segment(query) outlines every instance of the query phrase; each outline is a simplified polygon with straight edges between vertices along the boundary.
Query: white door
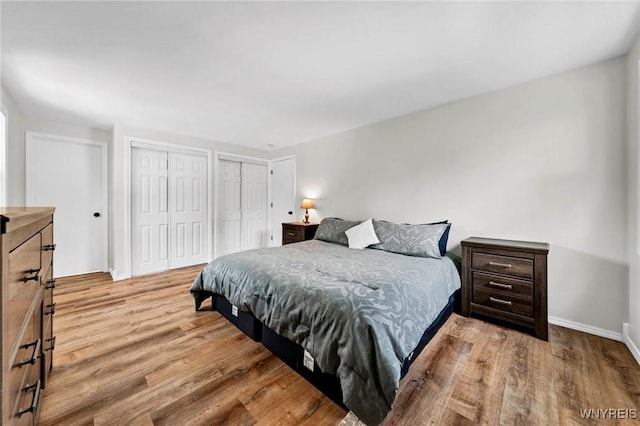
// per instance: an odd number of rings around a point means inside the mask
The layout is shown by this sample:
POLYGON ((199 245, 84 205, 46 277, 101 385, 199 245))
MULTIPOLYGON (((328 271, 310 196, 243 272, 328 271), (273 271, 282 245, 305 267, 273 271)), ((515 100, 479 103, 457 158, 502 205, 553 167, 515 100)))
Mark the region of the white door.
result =
POLYGON ((272 161, 272 229, 273 237, 272 246, 280 246, 282 243, 282 223, 295 221, 294 211, 295 191, 294 158, 289 158, 285 159, 272 161))
POLYGON ((238 252, 242 250, 242 235, 241 231, 242 221, 241 198, 241 169, 242 163, 234 161, 220 160, 218 164, 219 168, 219 175, 218 216, 217 256, 238 252))
POLYGON ((170 180, 169 238, 170 244, 170 267, 175 268, 207 262, 207 237, 208 233, 207 218, 207 161, 206 157, 176 153, 169 153, 170 168, 169 172, 170 180))
POLYGON ((169 244, 168 235, 169 222, 168 199, 168 152, 138 148, 131 149, 132 202, 132 275, 140 275, 169 269, 169 244))
POLYGON ((257 164, 248 162, 219 159, 218 164, 218 207, 217 256, 258 248, 267 247, 269 242, 268 217, 268 168, 266 164, 257 164))
POLYGON ((268 170, 267 165, 263 164, 242 163, 242 186, 241 190, 242 230, 243 238, 242 251, 247 250, 265 247, 269 245, 267 198, 268 190, 267 186, 268 174, 268 170))
POLYGON ((106 192, 106 144, 82 140, 27 132, 27 206, 51 206, 56 208, 54 218, 54 240, 56 247, 54 258, 54 277, 67 276, 106 270, 107 243, 106 230, 107 219, 106 192))

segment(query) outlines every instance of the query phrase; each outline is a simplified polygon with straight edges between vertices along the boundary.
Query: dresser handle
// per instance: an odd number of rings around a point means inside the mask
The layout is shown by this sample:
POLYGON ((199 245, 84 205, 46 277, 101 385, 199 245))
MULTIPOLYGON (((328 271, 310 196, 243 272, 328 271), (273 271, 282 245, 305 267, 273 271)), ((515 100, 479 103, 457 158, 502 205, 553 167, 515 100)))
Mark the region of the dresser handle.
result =
POLYGON ((56 280, 54 279, 52 279, 47 281, 46 282, 44 289, 45 287, 45 290, 51 289, 55 289, 56 287, 56 280))
POLYGON ((40 337, 34 341, 21 346, 19 347, 22 349, 26 349, 33 346, 33 351, 31 355, 30 359, 23 361, 18 362, 16 365, 19 369, 20 368, 25 365, 29 364, 34 365, 36 360, 39 356, 41 341, 40 337))
POLYGON ((489 266, 494 266, 507 268, 511 268, 512 266, 511 264, 507 264, 503 263, 488 261, 489 266))
POLYGON ((55 314, 55 310, 56 304, 54 303, 52 304, 47 304, 46 307, 47 308, 51 309, 47 312, 45 308, 45 314, 46 315, 53 315, 55 314))
POLYGON ((296 234, 294 233, 288 232, 287 235, 290 236, 296 236, 296 234))
POLYGON ((30 413, 35 413, 37 409, 38 403, 40 398, 41 386, 41 381, 39 378, 33 385, 29 385, 24 387, 21 391, 29 392, 33 392, 33 396, 31 404, 28 408, 20 409, 16 414, 18 418, 25 414, 30 413))
POLYGON ((47 342, 51 343, 50 347, 46 349, 43 350, 46 351, 51 351, 55 350, 56 336, 52 336, 54 337, 44 340, 47 342))
POLYGON ((493 302, 506 305, 512 305, 512 303, 511 301, 507 301, 499 299, 492 297, 490 297, 490 301, 493 302))
POLYGON ((38 281, 39 279, 39 273, 41 269, 42 268, 37 268, 39 269, 31 269, 26 271, 27 274, 35 274, 34 276, 30 277, 26 277, 24 278, 24 282, 33 281, 38 281))
POLYGON ((487 284, 490 286, 507 289, 513 289, 513 286, 508 284, 505 284, 491 281, 487 284))
POLYGON ((44 245, 43 248, 46 251, 54 251, 56 248, 56 244, 46 244, 48 245, 44 245))

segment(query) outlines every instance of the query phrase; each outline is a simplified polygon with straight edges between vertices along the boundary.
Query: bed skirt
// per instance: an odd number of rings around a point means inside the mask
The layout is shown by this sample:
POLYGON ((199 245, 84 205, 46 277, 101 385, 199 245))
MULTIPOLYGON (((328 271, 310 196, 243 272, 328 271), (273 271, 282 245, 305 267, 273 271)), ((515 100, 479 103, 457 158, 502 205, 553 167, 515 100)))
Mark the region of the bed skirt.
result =
MULTIPOLYGON (((193 295, 195 302, 195 309, 199 310, 203 302, 211 296, 212 302, 212 310, 216 310, 245 334, 256 342, 260 342, 275 355, 317 388, 325 395, 348 412, 348 408, 344 405, 339 378, 333 374, 323 373, 314 361, 312 366, 308 357, 305 363, 305 351, 301 346, 279 335, 267 327, 250 312, 241 311, 233 306, 224 296, 207 292, 201 292, 193 295)), ((405 376, 414 360, 418 357, 424 348, 450 316, 454 309, 454 304, 457 299, 454 294, 450 296, 448 303, 428 328, 424 332, 417 346, 404 361, 401 368, 401 378, 405 376)))

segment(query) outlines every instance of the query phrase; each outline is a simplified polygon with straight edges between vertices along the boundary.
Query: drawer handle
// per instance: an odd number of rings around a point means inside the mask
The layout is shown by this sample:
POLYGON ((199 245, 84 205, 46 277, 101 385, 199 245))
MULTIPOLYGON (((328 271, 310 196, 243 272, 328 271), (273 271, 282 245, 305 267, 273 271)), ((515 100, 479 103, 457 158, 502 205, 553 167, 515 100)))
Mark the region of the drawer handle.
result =
POLYGON ((50 347, 46 349, 43 350, 46 351, 51 351, 55 350, 56 336, 52 336, 54 337, 45 340, 45 341, 50 343, 50 347))
POLYGON ((510 301, 506 301, 501 299, 493 298, 495 297, 490 297, 490 301, 493 302, 506 305, 512 305, 512 302, 510 301))
POLYGON ((24 278, 24 282, 33 281, 38 281, 39 279, 39 273, 41 269, 42 268, 37 268, 39 269, 31 269, 26 271, 27 274, 36 274, 33 276, 24 278))
POLYGON ((491 281, 487 284, 490 286, 506 289, 513 289, 513 286, 508 284, 505 284, 491 281))
POLYGON ((34 341, 21 346, 19 347, 22 349, 26 349, 33 346, 33 351, 29 360, 22 361, 19 362, 15 365, 19 368, 23 368, 21 367, 28 364, 34 365, 36 361, 39 356, 41 341, 40 337, 34 341))
POLYGON ((56 248, 56 244, 46 244, 48 245, 44 245, 43 248, 46 251, 54 251, 56 248))
POLYGON ((286 234, 289 236, 294 236, 297 234, 289 232, 286 234))
POLYGON ((18 418, 25 414, 30 413, 35 413, 39 402, 41 389, 41 381, 39 378, 33 385, 29 385, 24 387, 21 391, 28 392, 33 392, 33 396, 31 404, 28 408, 20 409, 16 414, 18 418))
POLYGON ((494 266, 507 268, 511 268, 513 266, 510 264, 503 263, 488 261, 489 266, 494 266))
POLYGON ((45 287, 45 290, 51 289, 55 289, 56 287, 56 280, 54 279, 52 279, 47 281, 46 282, 44 289, 45 287))
POLYGON ((48 304, 47 303, 46 308, 49 308, 49 310, 48 312, 45 308, 45 315, 53 315, 55 314, 55 310, 56 304, 54 303, 52 304, 48 304))

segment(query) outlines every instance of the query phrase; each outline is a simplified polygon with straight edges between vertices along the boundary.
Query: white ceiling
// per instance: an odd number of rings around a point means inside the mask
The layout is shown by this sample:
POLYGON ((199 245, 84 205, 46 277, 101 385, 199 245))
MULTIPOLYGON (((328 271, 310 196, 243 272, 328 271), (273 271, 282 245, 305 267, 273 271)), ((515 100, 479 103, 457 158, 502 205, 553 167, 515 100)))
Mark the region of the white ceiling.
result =
POLYGON ((638 2, 266 2, 1 2, 2 83, 25 115, 109 129, 115 122, 266 149, 271 143, 279 147, 312 139, 614 57, 627 53, 638 31, 638 2))

